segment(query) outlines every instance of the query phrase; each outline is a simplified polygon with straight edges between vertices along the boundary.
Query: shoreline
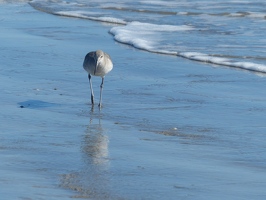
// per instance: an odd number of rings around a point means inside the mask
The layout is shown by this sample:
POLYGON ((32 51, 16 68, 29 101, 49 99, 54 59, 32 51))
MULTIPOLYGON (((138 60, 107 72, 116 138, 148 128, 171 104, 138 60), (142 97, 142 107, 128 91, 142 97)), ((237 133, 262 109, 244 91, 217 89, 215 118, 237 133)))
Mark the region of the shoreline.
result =
MULTIPOLYGON (((91 198, 96 199, 175 199, 179 198, 196 199, 223 199, 227 198, 242 199, 259 199, 265 195, 265 168, 266 164, 264 160, 265 106, 266 95, 263 91, 265 84, 265 78, 233 69, 220 68, 175 57, 153 54, 116 43, 108 33, 110 26, 91 21, 65 18, 47 14, 34 10, 31 6, 24 4, 20 6, 5 5, 0 9, 3 29, 1 42, 3 53, 1 57, 0 72, 0 87, 3 92, 1 121, 2 129, 0 148, 1 167, 0 192, 4 198, 20 199, 24 198, 55 199, 91 198), (89 102, 89 86, 86 73, 82 68, 82 62, 88 50, 100 49, 109 52, 114 62, 114 69, 106 78, 106 83, 103 93, 103 110, 91 109, 89 102), (7 14, 16 10, 12 16, 7 14)), ((93 77, 93 83, 97 102, 99 96, 100 79, 93 77)))
MULTIPOLYGON (((136 22, 132 21, 131 22, 127 22, 122 19, 118 19, 110 17, 94 17, 85 15, 85 14, 68 11, 64 12, 64 11, 55 12, 48 9, 42 9, 37 4, 37 6, 29 2, 30 6, 39 11, 57 16, 75 18, 94 21, 97 22, 107 23, 113 27, 107 32, 113 36, 114 40, 121 44, 128 45, 137 49, 151 53, 166 55, 171 56, 175 56, 209 65, 213 65, 238 69, 257 73, 261 76, 266 76, 266 65, 259 63, 255 63, 248 61, 244 61, 234 60, 238 57, 233 58, 232 56, 224 55, 224 56, 212 54, 208 54, 199 52, 181 52, 166 50, 155 49, 151 47, 135 42, 140 39, 133 36, 138 33, 134 31, 130 28, 124 28, 127 26, 132 26, 136 22)), ((138 22, 144 26, 159 26, 159 25, 138 22)), ((145 38, 142 43, 148 42, 145 38)), ((191 27, 185 27, 192 30, 194 29, 191 27)), ((165 29, 162 26, 161 29, 165 29)), ((253 57, 249 57, 250 60, 253 57)), ((262 57, 257 59, 263 59, 262 57)), ((241 57, 237 58, 240 59, 241 57)))

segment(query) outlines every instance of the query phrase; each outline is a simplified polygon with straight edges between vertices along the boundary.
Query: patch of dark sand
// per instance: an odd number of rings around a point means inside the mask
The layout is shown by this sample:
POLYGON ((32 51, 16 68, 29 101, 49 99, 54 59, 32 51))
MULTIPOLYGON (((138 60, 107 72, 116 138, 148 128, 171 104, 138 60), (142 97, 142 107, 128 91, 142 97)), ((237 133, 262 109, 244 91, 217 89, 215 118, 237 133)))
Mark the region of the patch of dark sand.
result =
POLYGON ((74 191, 78 194, 75 195, 71 197, 73 198, 88 199, 112 199, 123 200, 124 198, 119 197, 115 195, 112 195, 108 188, 105 188, 105 184, 99 184, 99 182, 95 179, 97 176, 86 170, 87 171, 75 172, 67 174, 62 174, 60 177, 60 187, 74 191))
MULTIPOLYGON (((216 131, 211 128, 193 127, 189 127, 181 128, 173 127, 175 128, 171 128, 164 130, 149 130, 143 129, 139 131, 141 131, 150 132, 166 136, 170 136, 180 138, 185 143, 198 143, 196 144, 204 143, 204 144, 209 141, 213 141, 215 139, 213 135, 212 137, 212 132, 214 131, 216 131)), ((142 140, 151 140, 153 139, 148 139, 142 138, 142 140)))

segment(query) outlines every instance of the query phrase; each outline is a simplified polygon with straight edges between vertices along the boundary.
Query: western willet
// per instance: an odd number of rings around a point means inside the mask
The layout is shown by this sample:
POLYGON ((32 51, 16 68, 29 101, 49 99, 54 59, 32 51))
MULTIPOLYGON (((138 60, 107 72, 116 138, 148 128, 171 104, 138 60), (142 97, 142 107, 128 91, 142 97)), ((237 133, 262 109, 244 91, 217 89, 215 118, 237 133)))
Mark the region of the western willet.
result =
POLYGON ((91 102, 93 106, 94 104, 94 96, 91 78, 91 75, 95 76, 99 76, 102 77, 102 81, 100 87, 100 96, 99 107, 101 107, 102 103, 102 94, 104 79, 105 75, 111 71, 113 67, 113 64, 111 59, 109 55, 101 50, 97 50, 97 51, 90 52, 86 55, 83 63, 83 67, 88 73, 88 78, 90 83, 91 95, 91 102))

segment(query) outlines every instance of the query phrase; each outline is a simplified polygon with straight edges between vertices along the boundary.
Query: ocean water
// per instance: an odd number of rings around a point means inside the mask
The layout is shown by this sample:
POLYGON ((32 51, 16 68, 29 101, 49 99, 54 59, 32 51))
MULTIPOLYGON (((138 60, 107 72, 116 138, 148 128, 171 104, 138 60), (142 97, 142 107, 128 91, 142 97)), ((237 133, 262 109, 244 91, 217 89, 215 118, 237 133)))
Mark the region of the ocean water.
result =
POLYGON ((90 1, 82 0, 65 1, 59 0, 40 0, 34 0, 29 3, 35 8, 52 14, 113 23, 113 27, 109 31, 113 36, 116 41, 133 46, 137 48, 151 52, 180 56, 188 59, 220 65, 245 69, 260 72, 266 72, 266 41, 265 37, 266 27, 266 2, 259 0, 245 0, 241 1, 233 0, 219 0, 215 1, 207 0, 203 1, 197 0, 182 0, 178 1, 172 0, 167 1, 159 0, 143 0, 137 1, 133 0, 107 1, 103 0, 99 1, 94 0, 90 1))
MULTIPOLYGON (((153 10, 157 7, 165 11, 160 14, 144 11, 136 12, 101 8, 107 2, 99 1, 90 4, 86 1, 82 2, 35 1, 20 3, 14 0, 12 5, 8 2, 0 7, 1 36, 0 73, 1 102, 0 163, 0 198, 7 199, 168 199, 219 199, 260 200, 265 198, 266 176, 266 138, 265 113, 266 109, 265 74, 201 62, 195 62, 174 53, 168 54, 169 48, 158 54, 140 50, 114 41, 114 35, 116 40, 132 40, 135 46, 144 50, 151 48, 157 50, 167 44, 161 37, 166 34, 170 44, 172 33, 188 35, 197 29, 189 23, 167 23, 160 25, 154 16, 158 18, 168 17, 169 7, 163 5, 163 1, 111 3, 108 7, 129 6, 129 9, 143 7, 147 10, 153 10), (86 73, 81 66, 86 52, 101 48, 110 54, 114 62, 114 69, 106 76, 103 97, 103 109, 90 106, 90 91, 86 73), (94 14, 88 16, 89 9, 94 14), (57 15, 75 15, 67 17, 57 15), (142 15, 149 16, 145 20, 142 15), (131 33, 136 29, 137 33, 131 33)), ((203 50, 209 45, 216 46, 201 41, 201 49, 193 50, 192 36, 191 43, 183 53, 194 55, 193 59, 208 58, 203 50)), ((263 17, 252 19, 250 15, 258 13, 258 9, 252 9, 253 0, 247 8, 253 11, 231 19, 252 20, 263 23, 263 17)), ((230 61, 234 63, 241 62, 247 65, 262 64, 263 59, 256 61, 230 55, 230 61)), ((101 80, 93 76, 95 100, 99 101, 99 87, 101 80)), ((209 12, 213 14, 215 4, 205 1, 195 7, 209 6, 209 12)), ((198 16, 190 11, 185 17, 214 17, 209 15, 198 16)), ((184 2, 182 13, 193 4, 184 2)), ((223 13, 220 19, 232 20, 223 13)), ((173 2, 172 7, 178 7, 173 2)))

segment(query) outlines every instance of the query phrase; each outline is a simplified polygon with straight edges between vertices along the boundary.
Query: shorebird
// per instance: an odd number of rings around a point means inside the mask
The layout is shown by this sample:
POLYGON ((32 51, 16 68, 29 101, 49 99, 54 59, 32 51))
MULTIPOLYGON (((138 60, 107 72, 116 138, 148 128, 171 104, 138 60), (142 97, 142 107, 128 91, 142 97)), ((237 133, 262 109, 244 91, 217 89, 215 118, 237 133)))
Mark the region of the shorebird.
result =
POLYGON ((103 88, 104 80, 105 75, 111 71, 113 67, 113 64, 111 59, 109 55, 101 50, 96 50, 98 51, 93 51, 88 53, 85 57, 83 64, 83 68, 88 72, 88 78, 90 83, 91 95, 91 104, 94 105, 94 96, 91 78, 91 75, 95 76, 99 76, 103 79, 102 80, 100 87, 100 98, 99 105, 97 106, 101 107, 102 105, 102 92, 103 88))

